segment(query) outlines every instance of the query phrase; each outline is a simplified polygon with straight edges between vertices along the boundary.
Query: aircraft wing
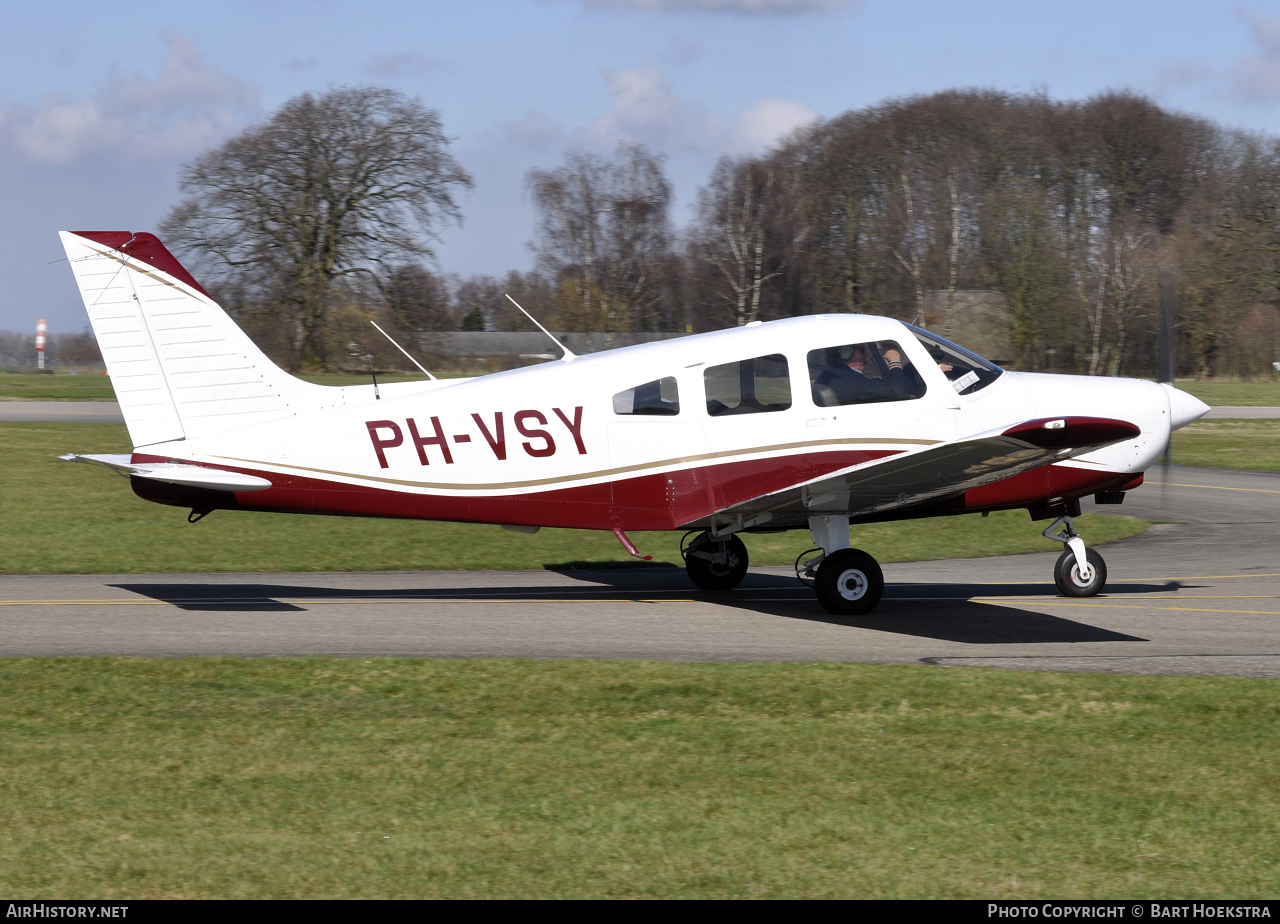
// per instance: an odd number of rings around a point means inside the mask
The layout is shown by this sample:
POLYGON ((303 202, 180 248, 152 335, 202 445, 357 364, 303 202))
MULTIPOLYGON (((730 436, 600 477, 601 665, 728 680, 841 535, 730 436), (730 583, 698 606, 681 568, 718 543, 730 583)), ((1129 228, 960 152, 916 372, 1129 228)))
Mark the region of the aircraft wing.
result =
POLYGON ((1003 479, 1140 435, 1140 429, 1129 422, 1101 418, 1071 417, 1029 421, 1007 428, 880 459, 736 504, 716 513, 716 519, 763 523, 773 519, 845 514, 856 517, 920 505, 1003 479))
POLYGON ((251 475, 194 465, 178 463, 133 463, 129 454, 94 454, 88 455, 68 454, 58 457, 66 461, 101 464, 127 477, 135 477, 187 487, 236 492, 265 490, 273 485, 269 480, 251 475))

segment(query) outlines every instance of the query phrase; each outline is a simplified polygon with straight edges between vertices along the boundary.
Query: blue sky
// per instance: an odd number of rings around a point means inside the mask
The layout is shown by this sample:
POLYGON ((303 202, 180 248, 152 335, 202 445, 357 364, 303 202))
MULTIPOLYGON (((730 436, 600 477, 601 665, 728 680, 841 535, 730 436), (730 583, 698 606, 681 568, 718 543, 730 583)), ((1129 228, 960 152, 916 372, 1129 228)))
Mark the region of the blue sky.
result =
POLYGON ((26 330, 46 316, 55 332, 81 330, 85 315, 55 238, 59 229, 152 230, 176 200, 179 165, 270 113, 297 93, 345 84, 395 86, 439 110, 459 161, 475 178, 476 188, 463 198, 464 226, 447 230, 437 250, 442 271, 465 274, 528 268, 533 217, 522 182, 528 168, 555 166, 570 147, 609 152, 620 141, 642 142, 665 154, 678 197, 676 224, 685 224, 694 195, 720 153, 754 153, 808 120, 898 97, 957 87, 986 87, 1075 99, 1122 87, 1147 94, 1161 104, 1235 127, 1280 134, 1280 3, 1152 2, 922 2, 875 0, 521 0, 480 3, 262 0, 199 5, 136 1, 124 5, 54 2, 10 6, 0 38, 0 88, 0 329, 26 330))

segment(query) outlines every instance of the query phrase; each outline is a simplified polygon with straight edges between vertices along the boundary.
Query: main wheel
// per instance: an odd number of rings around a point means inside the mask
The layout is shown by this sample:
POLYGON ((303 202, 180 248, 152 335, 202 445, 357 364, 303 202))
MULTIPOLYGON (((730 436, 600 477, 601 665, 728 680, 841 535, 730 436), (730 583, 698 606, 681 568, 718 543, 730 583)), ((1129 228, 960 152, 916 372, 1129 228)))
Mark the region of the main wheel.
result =
POLYGON ((881 598, 884 588, 884 578, 880 567, 874 558, 865 552, 855 549, 843 549, 828 555, 820 564, 816 575, 815 590, 819 602, 827 612, 837 616, 860 615, 870 612, 881 598))
POLYGON ((735 535, 731 535, 724 541, 714 541, 707 532, 703 532, 693 540, 686 551, 685 560, 687 574, 698 587, 707 590, 728 590, 737 586, 744 578, 748 569, 748 553, 744 543, 735 535))
POLYGON ((1073 552, 1067 548, 1057 561, 1054 571, 1055 582, 1062 595, 1074 597, 1086 597, 1098 594, 1106 584, 1107 570, 1103 557, 1093 549, 1086 549, 1086 560, 1091 569, 1091 574, 1081 574, 1073 552))

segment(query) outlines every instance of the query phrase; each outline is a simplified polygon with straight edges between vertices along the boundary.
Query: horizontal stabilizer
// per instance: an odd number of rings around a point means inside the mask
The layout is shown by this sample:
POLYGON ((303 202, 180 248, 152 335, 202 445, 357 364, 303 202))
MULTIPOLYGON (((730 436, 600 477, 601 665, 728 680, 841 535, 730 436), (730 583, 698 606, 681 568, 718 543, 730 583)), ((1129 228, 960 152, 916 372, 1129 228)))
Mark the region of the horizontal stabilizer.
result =
POLYGON ((265 490, 273 485, 267 479, 235 472, 182 463, 133 463, 129 454, 68 454, 58 457, 67 461, 101 464, 127 477, 137 477, 155 481, 197 488, 236 492, 247 492, 265 490))

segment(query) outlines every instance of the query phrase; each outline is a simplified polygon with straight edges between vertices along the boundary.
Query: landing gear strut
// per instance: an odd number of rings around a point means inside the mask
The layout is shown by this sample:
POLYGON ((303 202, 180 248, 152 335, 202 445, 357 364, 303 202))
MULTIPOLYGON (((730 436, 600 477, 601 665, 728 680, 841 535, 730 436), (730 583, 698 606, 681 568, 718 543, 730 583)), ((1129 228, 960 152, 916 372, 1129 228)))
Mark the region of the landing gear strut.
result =
POLYGON ((743 540, 732 534, 714 540, 709 531, 687 534, 681 548, 688 576, 699 587, 705 590, 729 590, 737 586, 744 578, 748 569, 748 553, 743 540))
POLYGON ((1054 568, 1055 583, 1062 595, 1074 597, 1085 597, 1097 595, 1104 587, 1107 577, 1107 569, 1103 557, 1095 549, 1086 549, 1083 540, 1075 531, 1072 516, 1061 516, 1042 533, 1046 538, 1064 543, 1064 550, 1054 568))
POLYGON ((872 556, 861 550, 850 548, 848 517, 839 515, 809 518, 811 535, 823 554, 815 558, 807 558, 807 552, 796 563, 797 576, 802 582, 813 586, 819 603, 828 613, 838 616, 862 615, 871 611, 880 600, 884 589, 884 578, 880 567, 872 556))

